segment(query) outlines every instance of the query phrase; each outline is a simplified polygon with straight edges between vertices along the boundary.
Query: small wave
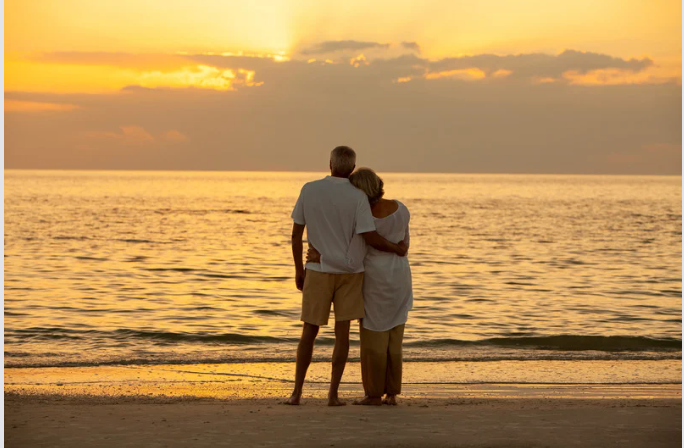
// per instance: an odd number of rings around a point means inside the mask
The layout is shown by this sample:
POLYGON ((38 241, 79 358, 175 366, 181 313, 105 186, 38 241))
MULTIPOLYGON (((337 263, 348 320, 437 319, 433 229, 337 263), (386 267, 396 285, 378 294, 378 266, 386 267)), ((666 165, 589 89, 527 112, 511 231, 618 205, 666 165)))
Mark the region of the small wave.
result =
POLYGON ((205 274, 198 274, 201 276, 209 278, 219 278, 230 279, 249 278, 245 276, 226 274, 225 274, 203 273, 205 274))
MULTIPOLYGON (((19 339, 50 340, 60 339, 79 340, 107 339, 116 340, 150 340, 165 343, 220 343, 232 345, 246 345, 279 344, 285 343, 292 344, 298 344, 298 338, 257 335, 248 335, 236 333, 191 333, 130 329, 118 329, 111 331, 39 327, 32 327, 27 329, 5 330, 6 344, 13 336, 19 339)), ((320 337, 316 341, 317 345, 329 346, 334 344, 334 338, 320 337)))
POLYGON ((113 239, 113 241, 118 241, 128 243, 150 244, 168 244, 171 242, 167 241, 159 241, 144 239, 123 238, 125 239, 113 239))
POLYGON ((20 358, 29 357, 33 355, 31 353, 23 352, 11 352, 5 351, 4 353, 4 357, 7 358, 20 358))
POLYGON ((438 347, 461 346, 493 346, 513 348, 577 351, 595 350, 600 351, 637 351, 660 350, 682 350, 682 343, 681 339, 660 339, 636 336, 595 336, 573 335, 559 335, 555 336, 521 337, 511 337, 505 338, 497 337, 474 341, 467 341, 452 339, 444 339, 408 342, 404 345, 408 347, 438 347))
POLYGON ((154 213, 161 214, 173 214, 198 215, 202 216, 203 215, 214 213, 241 214, 252 214, 253 212, 243 209, 160 209, 158 210, 154 210, 154 213))
MULTIPOLYGON (((216 356, 200 356, 191 358, 171 356, 130 357, 84 360, 77 356, 71 358, 64 353, 39 353, 5 352, 5 368, 80 367, 102 366, 151 365, 187 365, 210 364, 277 363, 295 363, 295 351, 288 351, 278 355, 271 355, 252 357, 247 357, 242 354, 235 356, 229 354, 216 356)), ((422 356, 418 354, 405 353, 403 359, 405 363, 417 363, 436 362, 440 363, 517 361, 521 362, 530 361, 651 361, 658 361, 681 360, 681 354, 674 354, 652 353, 620 355, 613 353, 601 353, 593 352, 589 355, 579 355, 575 352, 567 354, 545 354, 533 356, 504 356, 497 353, 455 356, 422 356)), ((330 356, 315 354, 312 361, 330 363, 330 356)), ((360 362, 360 358, 350 355, 348 362, 356 363, 360 362)))
POLYGON ((161 272, 167 271, 182 272, 191 272, 197 270, 193 268, 186 268, 181 267, 177 268, 141 268, 148 271, 161 272))
MULTIPOLYGON (((508 337, 497 337, 472 341, 453 339, 440 339, 408 341, 403 345, 408 348, 431 348, 484 347, 488 346, 511 349, 562 351, 601 351, 610 352, 633 351, 682 351, 682 340, 673 338, 665 338, 659 339, 640 336, 594 336, 576 335, 532 336, 512 335, 508 337)), ((83 340, 96 339, 131 340, 150 340, 167 343, 220 343, 232 345, 288 344, 297 344, 299 337, 279 337, 263 335, 251 335, 236 333, 193 333, 121 328, 111 331, 91 329, 71 329, 56 327, 32 327, 24 329, 6 329, 5 334, 6 340, 15 337, 23 339, 79 339, 83 340)), ((334 337, 319 337, 316 343, 320 345, 334 345, 334 337)), ((266 315, 278 315, 278 312, 262 309, 254 312, 266 315)))
MULTIPOLYGON (((168 342, 185 342, 208 343, 247 344, 274 344, 285 343, 296 344, 300 340, 297 338, 276 337, 270 336, 248 335, 234 333, 212 334, 171 332, 122 329, 113 331, 120 337, 123 336, 132 338, 143 339, 149 339, 168 342)), ((316 340, 316 343, 320 345, 334 345, 334 339, 321 337, 316 340)))
POLYGON ((261 315, 272 316, 289 316, 290 314, 283 312, 273 310, 265 309, 261 309, 257 310, 254 310, 253 313, 261 315))
POLYGON ((86 256, 76 256, 75 258, 80 260, 93 261, 108 261, 108 259, 106 258, 102 258, 86 256))
POLYGON ((53 239, 56 240, 67 240, 84 241, 88 240, 101 241, 116 241, 128 243, 155 244, 168 244, 173 241, 158 241, 145 239, 125 238, 115 238, 111 239, 105 238, 92 238, 84 236, 54 236, 53 239))

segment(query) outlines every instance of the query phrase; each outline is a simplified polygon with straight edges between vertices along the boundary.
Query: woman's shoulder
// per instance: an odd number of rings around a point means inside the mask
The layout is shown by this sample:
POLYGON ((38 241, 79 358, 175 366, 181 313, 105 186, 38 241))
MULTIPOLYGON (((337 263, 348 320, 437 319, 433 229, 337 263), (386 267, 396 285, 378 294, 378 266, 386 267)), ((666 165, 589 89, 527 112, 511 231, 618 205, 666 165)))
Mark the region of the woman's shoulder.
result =
POLYGON ((399 209, 401 209, 407 212, 408 212, 408 208, 405 204, 400 201, 396 199, 393 199, 393 201, 397 203, 399 207, 399 209))
POLYGON ((398 207, 397 212, 407 217, 408 218, 410 218, 410 213, 408 207, 400 201, 396 199, 392 200, 397 203, 398 207))

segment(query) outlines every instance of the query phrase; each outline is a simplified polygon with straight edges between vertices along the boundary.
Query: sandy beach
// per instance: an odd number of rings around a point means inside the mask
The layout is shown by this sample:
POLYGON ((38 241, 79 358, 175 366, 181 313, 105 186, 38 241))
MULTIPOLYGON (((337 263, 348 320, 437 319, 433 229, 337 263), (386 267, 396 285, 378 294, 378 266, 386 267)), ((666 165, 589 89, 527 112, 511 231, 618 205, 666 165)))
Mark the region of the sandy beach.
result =
MULTIPOLYGON (((443 384, 421 383, 419 372, 430 366, 409 362, 409 378, 416 380, 406 385, 399 406, 370 408, 350 405, 362 392, 356 381, 358 364, 351 363, 340 395, 349 405, 337 409, 325 406, 327 363, 314 363, 301 407, 283 406, 292 384, 287 380, 292 364, 269 364, 165 366, 109 366, 61 368, 11 368, 5 370, 5 442, 8 447, 92 447, 152 446, 166 447, 226 445, 230 446, 379 447, 392 446, 479 447, 570 447, 574 446, 679 447, 681 440, 681 372, 677 361, 655 363, 595 364, 574 363, 576 376, 593 367, 600 382, 588 383, 573 382, 573 375, 559 376, 561 370, 569 371, 567 364, 525 362, 522 366, 529 379, 537 379, 539 383, 502 383, 482 380, 495 379, 496 363, 480 363, 480 377, 465 376, 470 382, 443 384), (661 372, 660 383, 625 382, 621 371, 640 372, 644 382, 652 369, 661 372), (548 382, 553 377, 566 379, 565 383, 548 382)), ((511 366, 500 362, 498 369, 512 371, 511 366)))
POLYGON ((242 400, 175 399, 104 399, 92 397, 24 396, 10 394, 5 396, 5 446, 10 447, 105 447, 148 446, 152 447, 219 446, 385 447, 396 446, 473 447, 603 447, 610 446, 633 447, 679 447, 681 442, 681 401, 675 398, 619 399, 545 399, 525 398, 413 399, 393 408, 386 406, 375 408, 352 406, 328 408, 322 399, 308 399, 305 405, 294 407, 282 405, 280 399, 242 400))

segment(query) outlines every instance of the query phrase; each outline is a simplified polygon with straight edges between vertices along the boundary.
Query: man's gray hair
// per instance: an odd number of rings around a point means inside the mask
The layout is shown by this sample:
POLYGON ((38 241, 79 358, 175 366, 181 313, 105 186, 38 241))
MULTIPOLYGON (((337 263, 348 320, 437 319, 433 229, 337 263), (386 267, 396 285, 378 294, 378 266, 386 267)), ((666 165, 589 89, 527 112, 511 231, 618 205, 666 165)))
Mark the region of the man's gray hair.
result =
POLYGON ((352 173, 354 169, 356 161, 356 154, 354 150, 347 146, 338 146, 332 150, 330 158, 330 164, 332 171, 336 172, 343 175, 348 175, 352 173))

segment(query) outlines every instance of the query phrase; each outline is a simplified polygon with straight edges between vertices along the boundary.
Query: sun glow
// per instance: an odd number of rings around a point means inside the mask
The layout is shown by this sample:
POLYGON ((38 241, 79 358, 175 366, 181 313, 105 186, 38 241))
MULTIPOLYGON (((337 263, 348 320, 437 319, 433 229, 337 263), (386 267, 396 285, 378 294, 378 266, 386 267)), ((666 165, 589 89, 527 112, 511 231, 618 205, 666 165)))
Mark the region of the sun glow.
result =
POLYGON ((194 67, 186 67, 179 71, 169 72, 165 73, 159 71, 145 72, 140 75, 139 86, 152 88, 157 87, 189 87, 206 88, 218 90, 232 90, 234 81, 236 80, 236 73, 232 70, 221 70, 215 67, 201 65, 194 67))
POLYGON ((486 73, 480 69, 476 68, 467 68, 469 69, 452 70, 433 73, 426 73, 425 78, 429 80, 444 78, 452 78, 464 80, 477 80, 482 79, 486 77, 486 73))
MULTIPOLYGON (((139 86, 149 88, 184 88, 188 87, 226 91, 233 90, 238 86, 256 87, 264 84, 256 79, 256 71, 240 68, 222 69, 214 66, 201 64, 187 65, 187 61, 176 61, 166 60, 159 69, 139 69, 129 66, 130 60, 109 61, 96 59, 91 64, 64 62, 47 62, 27 60, 12 60, 6 61, 5 83, 8 90, 35 92, 44 91, 63 93, 100 93, 115 92, 127 86, 139 86)), ((26 106, 12 106, 14 110, 26 110, 26 106)))

